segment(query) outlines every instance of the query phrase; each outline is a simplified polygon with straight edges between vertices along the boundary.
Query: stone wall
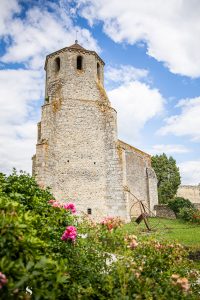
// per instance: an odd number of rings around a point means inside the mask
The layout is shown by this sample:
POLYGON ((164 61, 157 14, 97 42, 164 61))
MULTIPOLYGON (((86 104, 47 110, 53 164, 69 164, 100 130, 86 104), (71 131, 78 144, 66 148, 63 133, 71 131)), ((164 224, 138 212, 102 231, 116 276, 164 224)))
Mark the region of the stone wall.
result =
MULTIPOLYGON (((67 51, 59 51, 49 56, 46 62, 46 81, 46 97, 48 97, 50 102, 57 98, 70 99, 79 100, 94 100, 92 101, 101 100, 105 100, 104 96, 103 98, 100 90, 99 85, 103 87, 103 71, 104 65, 102 61, 91 52, 86 52, 79 50, 68 49, 67 51), (77 70, 76 64, 77 60, 77 55, 81 55, 83 59, 83 65, 82 70, 77 70), (60 58, 60 70, 56 71, 55 65, 57 56, 60 58), (97 61, 100 66, 100 81, 97 77, 97 61)), ((108 102, 108 99, 105 101, 108 102)))
MULTIPOLYGON (((88 208, 92 208, 92 212, 96 215, 107 215, 108 213, 114 215, 120 215, 124 217, 123 212, 125 209, 123 196, 122 177, 122 173, 118 159, 118 153, 117 153, 114 128, 115 120, 115 112, 111 107, 107 107, 107 111, 102 111, 101 107, 97 102, 77 101, 76 102, 68 100, 67 104, 63 103, 60 111, 54 112, 51 109, 48 113, 49 122, 41 121, 47 124, 52 121, 46 132, 42 132, 43 142, 37 145, 37 167, 39 168, 37 174, 38 181, 51 187, 55 196, 59 199, 69 199, 76 203, 79 210, 86 213, 88 208)), ((49 104, 47 109, 52 108, 49 104)))
POLYGON ((33 158, 33 172, 39 184, 50 187, 56 198, 62 201, 73 201, 76 205, 79 212, 87 213, 89 208, 97 220, 107 215, 118 216, 129 222, 132 200, 123 187, 127 185, 134 195, 144 202, 149 207, 157 203, 156 175, 151 168, 149 155, 133 147, 118 140, 117 135, 117 117, 116 112, 111 106, 103 86, 103 71, 104 63, 95 52, 85 50, 78 45, 74 47, 65 48, 47 56, 45 67, 46 71, 45 102, 42 108, 41 122, 38 123, 38 139, 36 147, 36 154, 33 158), (80 54, 82 58, 82 70, 77 69, 77 58, 80 54))
POLYGON ((199 211, 200 209, 200 203, 194 203, 194 205, 199 211))
POLYGON ((126 207, 122 182, 122 169, 120 163, 116 144, 117 140, 116 112, 110 105, 103 87, 102 83, 98 80, 96 71, 97 57, 89 53, 85 53, 83 59, 83 70, 76 70, 76 61, 77 53, 69 51, 69 52, 59 54, 61 66, 58 74, 55 73, 54 64, 55 56, 49 58, 46 66, 47 70, 47 84, 46 88, 49 101, 43 105, 39 136, 36 153, 36 157, 34 165, 35 175, 39 184, 51 187, 56 198, 64 201, 73 201, 76 205, 79 212, 87 213, 88 209, 92 209, 92 213, 96 218, 100 218, 106 215, 116 215, 125 219, 127 218, 126 207))
POLYGON ((177 197, 182 197, 188 199, 193 203, 198 204, 200 205, 200 185, 196 186, 188 185, 183 185, 179 187, 177 193, 177 197))
POLYGON ((159 204, 158 203, 158 199, 157 184, 157 179, 156 174, 154 170, 150 165, 146 170, 147 176, 148 195, 149 200, 149 204, 150 214, 153 213, 153 216, 156 212, 155 211, 155 205, 159 204))
POLYGON ((158 217, 170 219, 176 219, 175 213, 166 205, 155 205, 156 216, 158 217))
POLYGON ((121 154, 121 157, 123 169, 123 184, 127 190, 126 194, 127 208, 129 211, 129 215, 137 216, 141 213, 140 206, 137 200, 142 201, 145 206, 147 211, 149 212, 149 208, 152 212, 155 204, 158 204, 157 189, 157 181, 155 173, 151 167, 151 157, 146 153, 136 148, 121 141, 118 141, 118 148, 121 154), (131 193, 127 192, 130 191, 131 193))

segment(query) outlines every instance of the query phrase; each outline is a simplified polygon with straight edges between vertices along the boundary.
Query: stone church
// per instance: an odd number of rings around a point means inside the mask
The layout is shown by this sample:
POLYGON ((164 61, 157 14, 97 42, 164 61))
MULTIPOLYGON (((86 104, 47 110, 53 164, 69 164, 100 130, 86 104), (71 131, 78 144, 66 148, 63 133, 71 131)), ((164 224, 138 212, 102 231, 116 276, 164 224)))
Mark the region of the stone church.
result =
POLYGON ((157 194, 157 182, 155 173, 151 166, 151 159, 150 155, 118 139, 117 134, 117 112, 111 105, 104 88, 104 62, 95 51, 85 49, 76 42, 72 45, 47 55, 45 65, 46 76, 45 101, 42 107, 42 116, 38 126, 36 153, 33 157, 33 174, 41 186, 50 187, 56 199, 75 203, 78 212, 92 215, 95 219, 100 219, 105 216, 118 216, 127 221, 130 221, 130 214, 136 215, 140 214, 136 198, 143 201, 146 206, 152 210, 158 201, 157 194))

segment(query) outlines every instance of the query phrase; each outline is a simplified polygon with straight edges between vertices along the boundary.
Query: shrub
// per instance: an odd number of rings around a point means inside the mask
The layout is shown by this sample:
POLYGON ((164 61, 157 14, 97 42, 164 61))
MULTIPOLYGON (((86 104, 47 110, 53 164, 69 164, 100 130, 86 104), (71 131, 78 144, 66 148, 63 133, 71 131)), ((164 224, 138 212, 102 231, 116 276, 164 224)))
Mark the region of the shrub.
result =
POLYGON ((194 210, 194 205, 187 199, 181 197, 177 197, 172 200, 170 200, 168 204, 169 208, 171 208, 174 212, 176 215, 177 217, 180 211, 180 209, 185 208, 193 208, 194 210))
POLYGON ((178 215, 179 218, 185 221, 191 222, 194 223, 200 224, 200 211, 194 208, 183 208, 181 209, 180 210, 180 211, 178 215))
POLYGON ((23 173, 18 174, 14 172, 11 176, 0 175, 0 298, 8 300, 21 299, 56 299, 60 300, 69 299, 173 299, 197 299, 199 290, 195 283, 199 275, 192 273, 190 264, 186 257, 187 253, 181 245, 166 242, 160 243, 151 239, 144 241, 133 235, 125 237, 120 229, 121 221, 112 219, 112 229, 106 224, 97 224, 88 219, 83 220, 74 215, 75 207, 70 203, 64 205, 52 198, 48 190, 40 189, 34 179, 23 173), (32 290, 32 296, 25 293, 32 290))
POLYGON ((196 209, 194 205, 187 199, 181 198, 180 196, 169 202, 168 205, 175 213, 178 218, 183 220, 189 222, 200 224, 200 211, 196 209))
POLYGON ((109 230, 111 231, 117 228, 122 226, 123 224, 122 220, 118 217, 105 217, 101 222, 102 226, 104 226, 109 230))
POLYGON ((185 208, 181 208, 178 214, 178 218, 179 218, 185 221, 192 222, 193 220, 193 216, 195 212, 196 211, 192 208, 184 207, 185 208))

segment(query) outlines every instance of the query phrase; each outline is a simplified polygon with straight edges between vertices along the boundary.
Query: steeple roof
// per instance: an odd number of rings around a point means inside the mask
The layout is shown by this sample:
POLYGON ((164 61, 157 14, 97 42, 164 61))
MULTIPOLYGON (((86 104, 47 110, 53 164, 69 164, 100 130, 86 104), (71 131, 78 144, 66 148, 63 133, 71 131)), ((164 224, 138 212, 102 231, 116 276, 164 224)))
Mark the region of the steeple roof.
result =
POLYGON ((75 39, 75 43, 67 48, 71 48, 79 50, 87 50, 84 48, 79 44, 78 45, 78 41, 76 40, 75 39))
POLYGON ((77 40, 74 41, 76 42, 72 45, 68 47, 63 48, 48 55, 46 56, 45 67, 46 70, 46 64, 49 57, 53 57, 53 56, 58 54, 62 52, 69 51, 76 51, 84 54, 85 53, 90 53, 96 56, 103 64, 104 66, 105 64, 104 62, 95 51, 88 50, 84 48, 80 45, 80 43, 79 45, 77 40))

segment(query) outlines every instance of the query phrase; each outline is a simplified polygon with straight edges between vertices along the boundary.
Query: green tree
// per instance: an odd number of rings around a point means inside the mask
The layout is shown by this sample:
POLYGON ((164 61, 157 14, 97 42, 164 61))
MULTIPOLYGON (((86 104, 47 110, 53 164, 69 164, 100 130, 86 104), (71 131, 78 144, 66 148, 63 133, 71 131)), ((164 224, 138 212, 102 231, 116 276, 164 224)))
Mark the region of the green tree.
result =
POLYGON ((169 200, 173 199, 181 182, 181 179, 179 169, 176 164, 176 161, 170 155, 169 159, 165 153, 161 154, 163 155, 157 155, 152 157, 152 166, 154 169, 156 173, 158 182, 157 184, 158 188, 158 195, 159 203, 167 203, 170 201, 169 200))

